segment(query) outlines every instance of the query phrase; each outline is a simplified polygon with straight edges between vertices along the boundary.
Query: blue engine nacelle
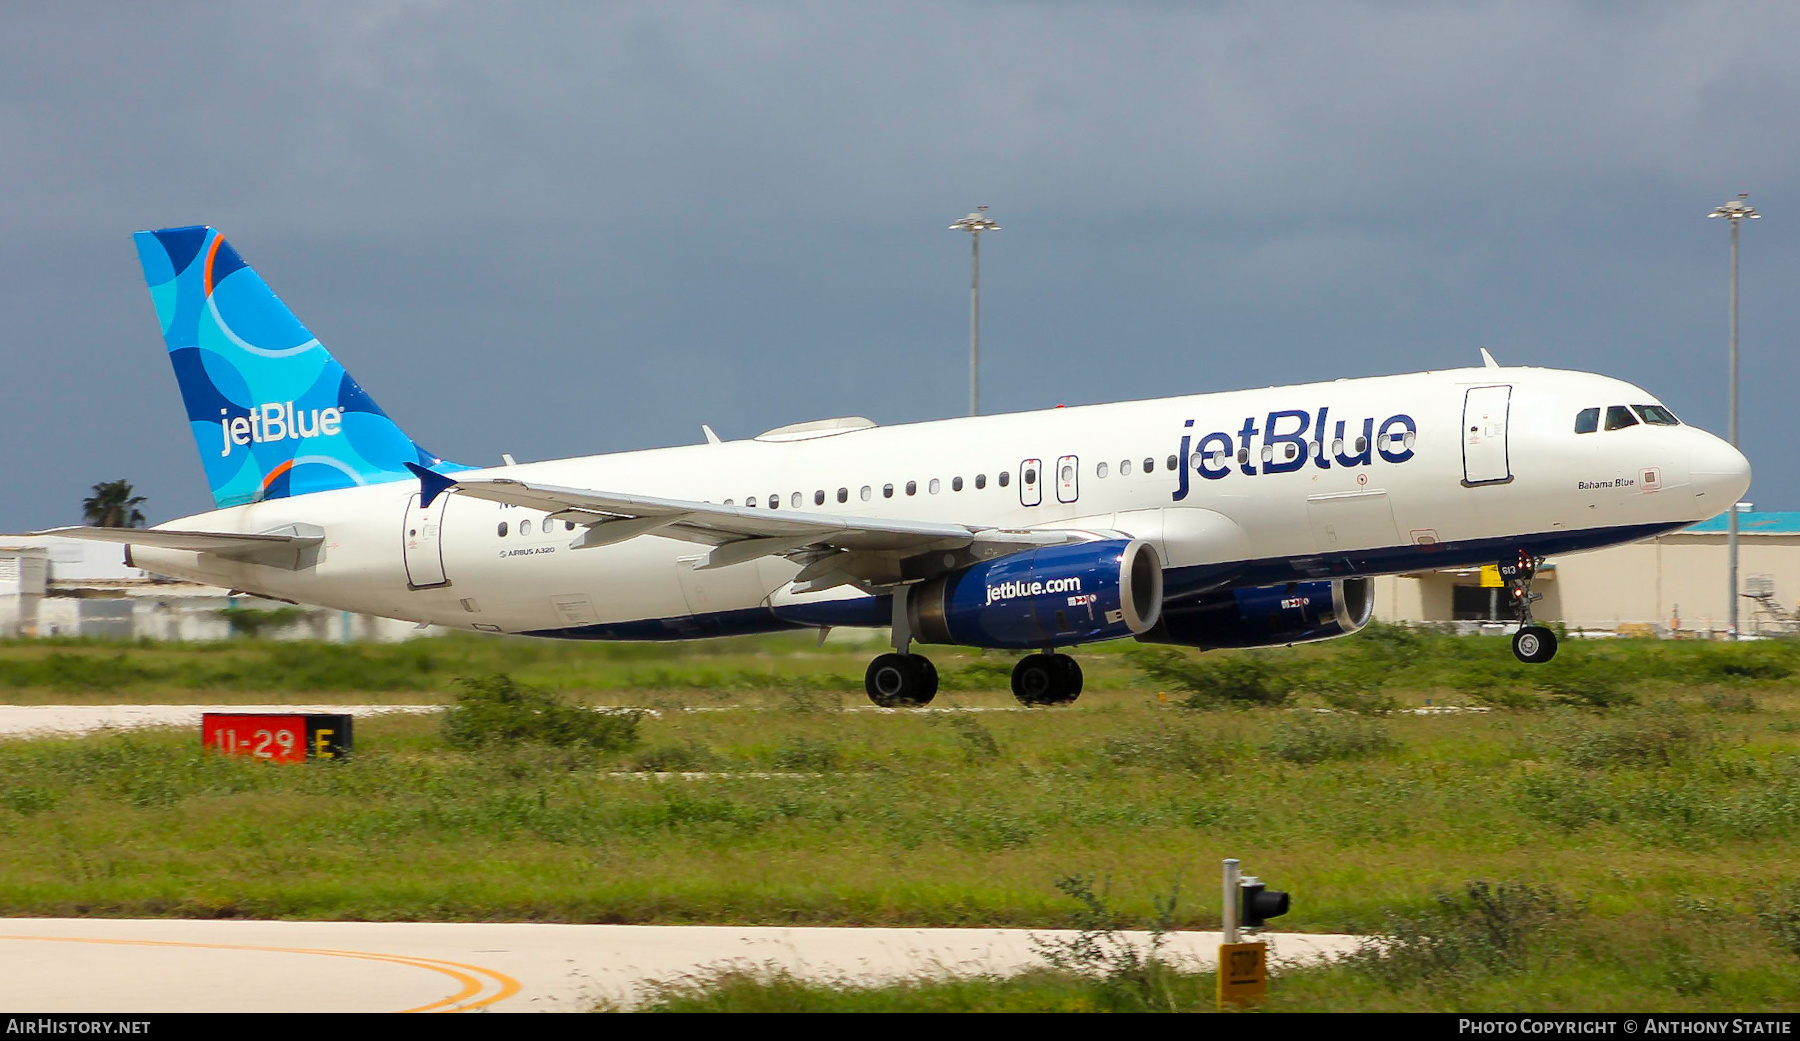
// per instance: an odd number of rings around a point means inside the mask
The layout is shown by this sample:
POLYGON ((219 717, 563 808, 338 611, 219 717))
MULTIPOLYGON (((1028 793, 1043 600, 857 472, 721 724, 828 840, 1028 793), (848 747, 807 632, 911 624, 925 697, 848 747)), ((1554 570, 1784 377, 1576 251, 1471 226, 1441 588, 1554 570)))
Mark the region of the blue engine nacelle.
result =
POLYGON ((908 612, 916 638, 924 642, 999 648, 1026 648, 1074 644, 1126 637, 1146 632, 1157 624, 1162 604, 1162 570, 1155 548, 1141 540, 1108 540, 1023 551, 962 569, 917 585, 908 597, 908 612))
POLYGON ((1206 595, 1198 600, 1166 605, 1156 626, 1136 637, 1142 642, 1172 644, 1208 649, 1255 647, 1310 642, 1351 634, 1363 628, 1371 617, 1374 599, 1372 578, 1352 578, 1233 589, 1206 595))

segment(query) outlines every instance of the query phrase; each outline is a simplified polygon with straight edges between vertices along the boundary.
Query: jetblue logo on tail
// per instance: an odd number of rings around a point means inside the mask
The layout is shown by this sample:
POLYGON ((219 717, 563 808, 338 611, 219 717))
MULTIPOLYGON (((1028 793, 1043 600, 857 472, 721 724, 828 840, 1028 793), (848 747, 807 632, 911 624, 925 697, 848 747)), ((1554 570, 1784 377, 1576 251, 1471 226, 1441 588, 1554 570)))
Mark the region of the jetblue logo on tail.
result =
POLYGON ((335 407, 296 410, 294 402, 268 403, 255 406, 246 414, 228 418, 228 409, 220 408, 220 423, 223 443, 220 456, 229 456, 235 447, 292 439, 299 440, 323 436, 335 436, 341 432, 342 410, 335 407))

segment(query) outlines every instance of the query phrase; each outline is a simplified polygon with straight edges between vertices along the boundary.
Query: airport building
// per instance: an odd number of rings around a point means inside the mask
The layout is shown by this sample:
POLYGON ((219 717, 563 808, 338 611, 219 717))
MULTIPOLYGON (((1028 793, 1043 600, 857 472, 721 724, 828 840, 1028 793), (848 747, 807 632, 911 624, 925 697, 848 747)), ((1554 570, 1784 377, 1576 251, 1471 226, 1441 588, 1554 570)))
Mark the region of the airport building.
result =
MULTIPOLYGON (((1539 621, 1559 621, 1572 630, 1696 638, 1723 634, 1728 626, 1727 518, 1723 515, 1675 532, 1629 544, 1551 558, 1534 582, 1533 591, 1543 595, 1533 608, 1539 621)), ((1796 632, 1796 609, 1800 594, 1800 512, 1748 512, 1739 514, 1739 628, 1744 633, 1778 634, 1796 632)), ((1448 623, 1475 630, 1508 631, 1514 626, 1495 568, 1466 568, 1388 576, 1376 579, 1376 617, 1386 621, 1448 623)))
POLYGON ((297 607, 206 585, 163 578, 125 565, 122 545, 51 536, 10 536, 0 540, 0 638, 74 636, 117 639, 218 640, 250 633, 281 639, 318 639, 338 642, 405 639, 420 633, 413 623, 321 608, 297 607))

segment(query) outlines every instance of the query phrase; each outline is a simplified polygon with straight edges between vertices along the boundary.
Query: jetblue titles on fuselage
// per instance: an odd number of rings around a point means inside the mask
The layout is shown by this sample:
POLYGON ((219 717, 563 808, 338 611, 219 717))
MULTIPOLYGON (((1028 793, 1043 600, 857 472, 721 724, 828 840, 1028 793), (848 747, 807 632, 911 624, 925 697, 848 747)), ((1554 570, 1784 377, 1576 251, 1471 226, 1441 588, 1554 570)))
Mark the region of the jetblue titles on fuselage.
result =
POLYGON ((1412 458, 1417 425, 1411 415, 1395 414, 1377 424, 1373 417, 1360 419, 1360 430, 1355 422, 1338 419, 1332 429, 1329 405, 1316 411, 1286 410, 1267 413, 1259 430, 1256 417, 1246 417, 1235 436, 1224 431, 1209 432, 1196 440, 1192 432, 1195 420, 1186 420, 1180 442, 1178 488, 1171 494, 1174 501, 1184 500, 1190 492, 1189 469, 1208 480, 1222 480, 1236 470, 1246 476, 1300 471, 1310 458, 1319 469, 1331 469, 1333 459, 1341 467, 1371 465, 1375 454, 1388 463, 1402 463, 1412 458), (1333 437, 1328 443, 1322 435, 1331 428, 1333 437), (1260 451, 1253 451, 1252 443, 1260 437, 1260 451))

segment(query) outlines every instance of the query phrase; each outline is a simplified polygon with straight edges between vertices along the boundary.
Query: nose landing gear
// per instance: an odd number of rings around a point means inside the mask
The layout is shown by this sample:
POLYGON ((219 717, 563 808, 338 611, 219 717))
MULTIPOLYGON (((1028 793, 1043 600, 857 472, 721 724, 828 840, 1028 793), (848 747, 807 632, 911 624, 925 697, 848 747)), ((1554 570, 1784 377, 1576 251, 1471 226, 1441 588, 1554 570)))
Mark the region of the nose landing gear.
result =
POLYGON ((1522 662, 1533 664, 1547 662, 1555 656, 1558 641, 1553 631, 1546 627, 1534 624, 1530 605, 1542 596, 1530 591, 1531 581, 1543 559, 1521 549, 1515 558, 1500 562, 1499 571, 1508 588, 1511 602, 1518 615, 1521 626, 1512 639, 1513 654, 1522 662))

